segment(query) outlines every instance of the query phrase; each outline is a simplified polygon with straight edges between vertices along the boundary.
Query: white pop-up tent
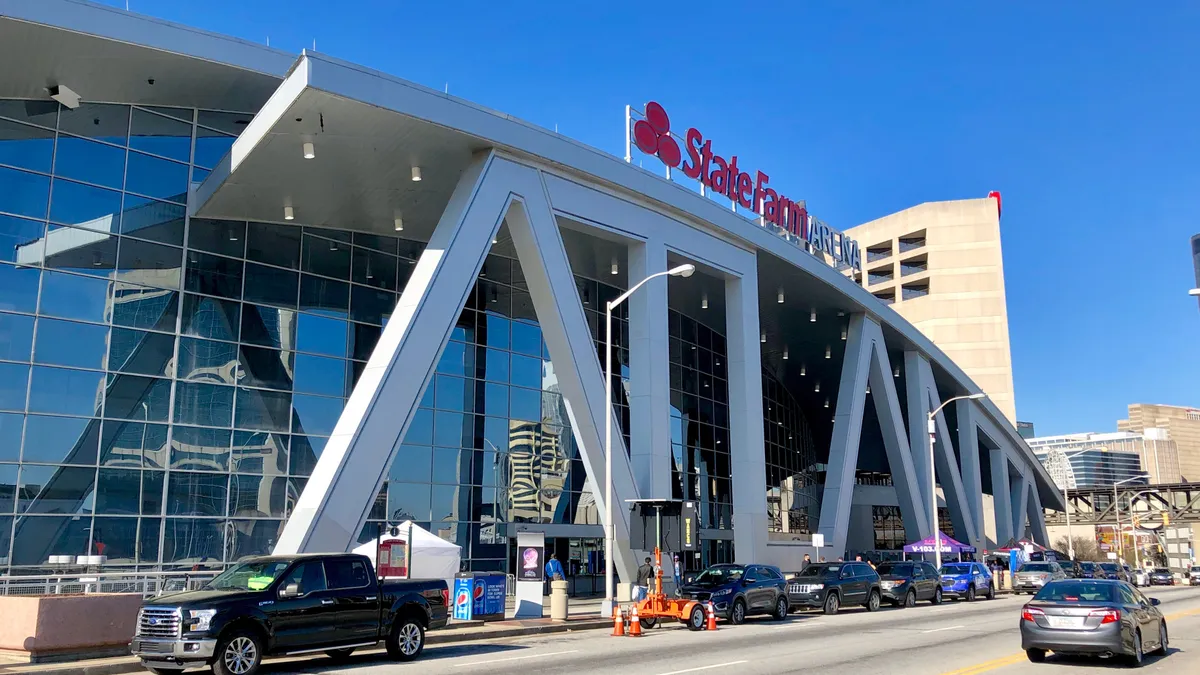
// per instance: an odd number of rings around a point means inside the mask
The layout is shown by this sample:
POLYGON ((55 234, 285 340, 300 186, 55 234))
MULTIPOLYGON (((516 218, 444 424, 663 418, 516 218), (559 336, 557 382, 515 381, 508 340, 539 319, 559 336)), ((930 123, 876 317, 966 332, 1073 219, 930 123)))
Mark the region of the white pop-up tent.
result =
POLYGON ((446 579, 448 589, 453 590, 454 579, 460 568, 461 548, 434 535, 409 521, 398 525, 398 535, 385 534, 381 537, 361 545, 354 549, 354 553, 364 555, 371 559, 373 565, 377 565, 376 556, 380 542, 395 541, 408 541, 411 531, 411 539, 409 543, 411 567, 409 571, 409 578, 418 579, 446 579))

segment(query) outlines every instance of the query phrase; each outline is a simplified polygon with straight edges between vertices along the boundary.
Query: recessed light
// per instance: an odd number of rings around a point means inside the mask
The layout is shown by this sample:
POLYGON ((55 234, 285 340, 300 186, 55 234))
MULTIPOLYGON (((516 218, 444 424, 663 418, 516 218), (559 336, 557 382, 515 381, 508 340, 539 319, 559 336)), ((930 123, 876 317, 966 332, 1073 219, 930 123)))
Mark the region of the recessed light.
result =
POLYGON ((784 289, 780 287, 777 293, 777 303, 782 305, 785 301, 784 289))
POLYGON ((404 224, 402 216, 396 216, 394 219, 394 230, 399 232, 404 230, 404 224))
POLYGON ((761 332, 763 333, 760 333, 760 343, 764 343, 765 344, 767 340, 767 337, 765 332, 761 332))
POLYGON ((817 314, 815 308, 814 308, 810 310, 810 322, 816 322, 817 320, 817 314))
POLYGON ((783 352, 782 359, 785 360, 789 360, 789 351, 787 346, 785 346, 783 352))
POLYGON ((831 356, 831 347, 827 345, 825 352, 825 358, 830 360, 831 356))
POLYGON ((819 394, 820 390, 820 383, 821 382, 817 381, 814 386, 814 392, 819 394))
POLYGON ((616 258, 614 257, 611 262, 610 271, 611 269, 611 275, 618 275, 619 269, 618 263, 616 258))
POLYGON ((315 159, 315 148, 313 142, 303 142, 303 157, 306 159, 315 159))
POLYGON ((284 219, 288 221, 294 220, 294 212, 293 207, 289 206, 284 206, 284 219))
POLYGON ((708 307, 708 299, 707 292, 702 292, 702 297, 701 308, 706 310, 708 307))
POLYGON ((417 182, 421 181, 422 177, 421 168, 418 166, 413 166, 411 169, 411 177, 412 181, 417 182))
POLYGON ((806 376, 806 364, 802 363, 800 369, 800 375, 802 376, 806 376))

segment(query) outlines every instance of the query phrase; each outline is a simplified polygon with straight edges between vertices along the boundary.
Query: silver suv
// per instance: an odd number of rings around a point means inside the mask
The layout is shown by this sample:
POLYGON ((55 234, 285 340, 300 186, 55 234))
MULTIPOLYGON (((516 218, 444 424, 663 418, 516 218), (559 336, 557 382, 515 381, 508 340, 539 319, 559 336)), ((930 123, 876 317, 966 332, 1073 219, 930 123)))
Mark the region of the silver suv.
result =
POLYGON ((1067 575, 1060 565, 1055 561, 1034 562, 1028 562, 1021 566, 1013 576, 1013 592, 1018 593, 1027 593, 1034 594, 1041 590, 1044 585, 1052 581, 1066 579, 1067 575))

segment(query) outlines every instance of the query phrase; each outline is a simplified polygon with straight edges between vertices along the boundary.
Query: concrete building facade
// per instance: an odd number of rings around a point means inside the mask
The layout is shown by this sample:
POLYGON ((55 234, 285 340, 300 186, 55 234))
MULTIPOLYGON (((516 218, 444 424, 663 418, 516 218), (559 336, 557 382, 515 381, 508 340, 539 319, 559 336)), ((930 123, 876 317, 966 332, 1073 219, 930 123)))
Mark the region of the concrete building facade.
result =
MULTIPOLYGON (((1129 417, 1116 423, 1120 431, 1129 431, 1147 434, 1156 439, 1169 441, 1175 446, 1177 454, 1177 467, 1166 465, 1161 467, 1160 482, 1189 482, 1200 481, 1200 408, 1155 404, 1129 404, 1129 417)), ((1153 473, 1160 470, 1147 463, 1146 468, 1153 473)))
POLYGON ((1016 414, 1000 229, 1000 198, 997 194, 986 198, 924 203, 849 229, 848 234, 861 240, 865 250, 864 267, 859 277, 864 287, 907 319, 963 367, 1010 421, 1016 423, 1016 414))

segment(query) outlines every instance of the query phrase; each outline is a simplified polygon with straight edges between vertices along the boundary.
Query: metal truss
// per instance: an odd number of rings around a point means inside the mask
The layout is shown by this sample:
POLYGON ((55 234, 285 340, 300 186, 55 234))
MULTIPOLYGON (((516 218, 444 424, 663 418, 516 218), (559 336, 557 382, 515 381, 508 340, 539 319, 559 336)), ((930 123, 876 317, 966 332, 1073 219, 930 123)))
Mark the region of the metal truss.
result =
MULTIPOLYGON (((1200 483, 1181 483, 1149 486, 1139 485, 1118 487, 1115 502, 1113 489, 1100 487, 1074 489, 1067 492, 1072 525, 1117 524, 1118 514, 1115 506, 1119 505, 1120 522, 1128 524, 1132 515, 1136 515, 1152 527, 1160 525, 1162 515, 1167 515, 1171 523, 1200 523, 1200 483)), ((1049 512, 1044 516, 1048 525, 1066 525, 1065 513, 1049 512)))

